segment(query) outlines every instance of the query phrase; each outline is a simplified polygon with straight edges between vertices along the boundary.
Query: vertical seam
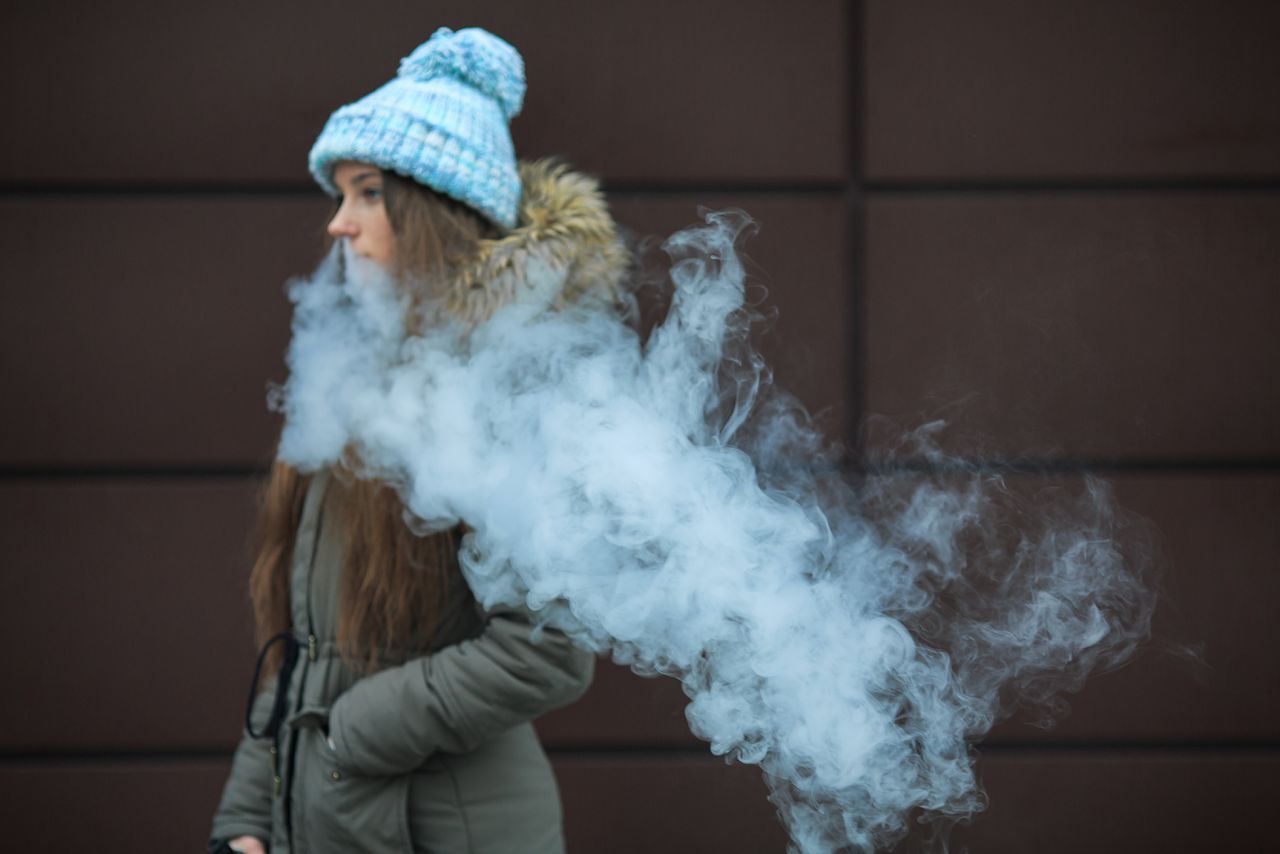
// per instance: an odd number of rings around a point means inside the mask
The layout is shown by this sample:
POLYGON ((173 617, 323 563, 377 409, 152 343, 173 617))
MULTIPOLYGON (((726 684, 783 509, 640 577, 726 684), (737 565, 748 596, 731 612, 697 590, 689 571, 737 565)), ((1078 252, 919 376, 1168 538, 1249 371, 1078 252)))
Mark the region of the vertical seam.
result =
POLYGON ((442 764, 448 774, 453 791, 463 829, 466 844, 465 851, 469 854, 474 850, 467 812, 451 762, 442 760, 442 764))

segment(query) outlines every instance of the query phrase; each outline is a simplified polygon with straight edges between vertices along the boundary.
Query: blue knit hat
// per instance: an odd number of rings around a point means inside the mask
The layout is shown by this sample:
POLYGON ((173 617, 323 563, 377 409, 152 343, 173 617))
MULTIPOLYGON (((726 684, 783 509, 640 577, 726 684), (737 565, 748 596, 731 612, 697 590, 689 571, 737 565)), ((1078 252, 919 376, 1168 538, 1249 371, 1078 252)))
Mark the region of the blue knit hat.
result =
POLYGON ((513 46, 479 27, 453 31, 443 26, 400 63, 398 76, 360 100, 340 108, 331 115, 309 153, 309 168, 316 181, 332 196, 340 195, 332 177, 335 163, 344 160, 364 162, 401 174, 466 204, 506 230, 515 225, 521 189, 508 122, 520 112, 526 88, 523 59, 513 46))

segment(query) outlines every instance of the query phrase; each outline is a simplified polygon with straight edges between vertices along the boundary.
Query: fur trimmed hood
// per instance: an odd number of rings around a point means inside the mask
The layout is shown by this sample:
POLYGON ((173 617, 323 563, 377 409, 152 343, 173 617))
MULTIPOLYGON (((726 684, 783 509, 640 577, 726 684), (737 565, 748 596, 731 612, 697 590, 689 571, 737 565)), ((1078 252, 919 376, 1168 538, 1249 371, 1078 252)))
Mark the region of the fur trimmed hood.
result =
POLYGON ((482 323, 501 307, 519 301, 544 302, 557 309, 573 303, 620 311, 626 304, 624 285, 632 264, 631 253, 624 247, 597 181, 551 158, 519 163, 522 192, 516 226, 500 237, 480 241, 476 257, 462 269, 447 291, 446 306, 449 313, 471 326, 482 323))

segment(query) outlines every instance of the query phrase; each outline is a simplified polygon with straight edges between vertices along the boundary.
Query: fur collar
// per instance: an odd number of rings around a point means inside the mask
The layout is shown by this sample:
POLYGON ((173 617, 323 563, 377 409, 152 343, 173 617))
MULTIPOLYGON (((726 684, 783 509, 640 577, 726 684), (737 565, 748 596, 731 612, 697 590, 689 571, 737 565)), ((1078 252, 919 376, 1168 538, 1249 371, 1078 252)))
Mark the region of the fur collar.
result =
POLYGON ((552 159, 518 163, 523 192, 515 227, 501 236, 481 241, 475 257, 449 287, 446 304, 450 313, 472 326, 483 322, 500 307, 519 300, 545 301, 556 309, 575 303, 613 309, 625 305, 623 287, 632 259, 622 242, 596 180, 552 159), (535 281, 547 283, 534 294, 529 273, 535 281))

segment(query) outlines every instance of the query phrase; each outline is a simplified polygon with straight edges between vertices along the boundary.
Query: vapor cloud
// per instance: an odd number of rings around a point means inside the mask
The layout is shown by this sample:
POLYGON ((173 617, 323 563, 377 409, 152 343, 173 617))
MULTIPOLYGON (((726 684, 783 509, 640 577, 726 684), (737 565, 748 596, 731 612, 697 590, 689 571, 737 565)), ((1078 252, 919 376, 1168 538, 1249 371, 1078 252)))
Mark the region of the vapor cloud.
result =
MULTIPOLYGON (((750 346, 737 239, 750 220, 730 211, 668 239, 673 290, 670 313, 645 341, 616 317, 582 311, 544 312, 540 298, 511 306, 469 334, 441 319, 425 335, 404 336, 404 306, 383 274, 336 249, 312 276, 290 284, 295 313, 288 382, 272 399, 288 420, 279 455, 305 471, 332 464, 352 442, 372 474, 398 484, 422 531, 466 521, 473 530, 463 545, 464 572, 482 604, 528 602, 550 624, 641 672, 678 678, 689 698, 689 727, 717 754, 760 766, 797 851, 873 850, 901 837, 914 810, 945 819, 981 809, 971 745, 1021 702, 1050 715, 1089 672, 1122 664, 1148 634, 1154 598, 1145 585, 1142 551, 1122 547, 1133 531, 1102 482, 1088 481, 1084 490, 1024 495, 997 475, 941 469, 942 475, 848 476, 795 401, 768 383, 768 371, 750 346)), ((941 462, 925 428, 909 436, 915 455, 941 462)), ((555 273, 534 269, 531 294, 555 293, 555 273)))

